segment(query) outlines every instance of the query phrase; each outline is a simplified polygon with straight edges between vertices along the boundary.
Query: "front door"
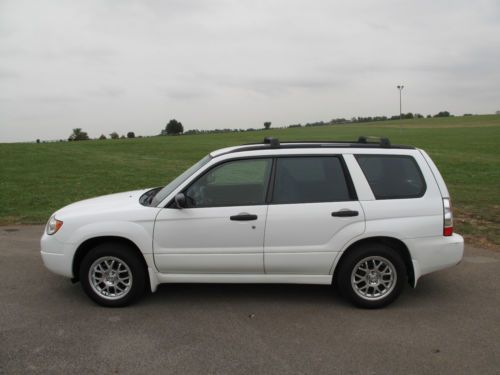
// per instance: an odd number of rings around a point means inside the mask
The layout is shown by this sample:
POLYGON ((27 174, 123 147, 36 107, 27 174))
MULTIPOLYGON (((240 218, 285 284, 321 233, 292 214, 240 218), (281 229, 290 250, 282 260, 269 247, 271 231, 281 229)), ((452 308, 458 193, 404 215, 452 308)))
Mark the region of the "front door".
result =
POLYGON ((210 169, 183 191, 187 201, 187 208, 163 208, 157 216, 154 232, 154 259, 158 270, 163 273, 210 273, 214 274, 229 273, 256 274, 263 273, 263 255, 264 235, 267 211, 266 196, 272 162, 270 158, 232 160, 225 162, 210 169))

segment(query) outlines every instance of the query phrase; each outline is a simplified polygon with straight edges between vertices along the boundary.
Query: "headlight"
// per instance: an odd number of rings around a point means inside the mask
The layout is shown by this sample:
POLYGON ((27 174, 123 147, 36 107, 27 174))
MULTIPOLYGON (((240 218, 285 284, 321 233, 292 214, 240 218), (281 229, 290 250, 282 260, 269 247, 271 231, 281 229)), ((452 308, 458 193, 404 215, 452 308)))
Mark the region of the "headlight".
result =
POLYGON ((62 227, 63 223, 62 221, 56 219, 55 216, 52 216, 49 220, 46 227, 46 232, 48 235, 52 235, 54 234, 62 227))

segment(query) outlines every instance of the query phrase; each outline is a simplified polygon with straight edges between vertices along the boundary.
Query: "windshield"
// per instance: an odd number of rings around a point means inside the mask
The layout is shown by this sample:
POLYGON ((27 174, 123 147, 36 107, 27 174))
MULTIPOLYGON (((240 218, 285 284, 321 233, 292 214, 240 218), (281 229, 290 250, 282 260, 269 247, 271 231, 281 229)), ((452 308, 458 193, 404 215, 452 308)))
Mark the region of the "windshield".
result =
POLYGON ((156 206, 160 203, 188 178, 212 159, 212 158, 209 154, 202 159, 193 165, 172 181, 158 192, 154 197, 151 203, 151 206, 156 206))

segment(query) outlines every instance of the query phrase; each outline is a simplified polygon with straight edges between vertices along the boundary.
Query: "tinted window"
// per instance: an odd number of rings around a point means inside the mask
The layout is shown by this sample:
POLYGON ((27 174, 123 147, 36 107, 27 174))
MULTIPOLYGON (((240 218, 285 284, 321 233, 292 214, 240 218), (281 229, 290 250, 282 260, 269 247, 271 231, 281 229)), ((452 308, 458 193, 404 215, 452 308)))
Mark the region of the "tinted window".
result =
POLYGON ((156 206, 164 199, 169 195, 181 184, 188 178, 210 161, 213 158, 209 155, 205 156, 205 157, 189 168, 176 178, 158 192, 153 198, 151 202, 151 206, 156 206))
POLYGON ((185 194, 187 198, 188 207, 204 207, 227 206, 254 205, 265 204, 265 200, 271 167, 271 159, 253 159, 249 160, 241 160, 228 162, 220 165, 208 171, 186 190, 185 194))
POLYGON ((283 204, 288 203, 303 203, 320 202, 349 201, 351 199, 340 159, 337 157, 292 157, 288 158, 278 158, 273 195, 273 203, 283 204))
POLYGON ((391 199, 412 198, 421 197, 424 193, 426 188, 424 179, 418 166, 413 157, 409 156, 381 155, 357 155, 356 157, 361 168, 377 200, 378 199, 391 199))

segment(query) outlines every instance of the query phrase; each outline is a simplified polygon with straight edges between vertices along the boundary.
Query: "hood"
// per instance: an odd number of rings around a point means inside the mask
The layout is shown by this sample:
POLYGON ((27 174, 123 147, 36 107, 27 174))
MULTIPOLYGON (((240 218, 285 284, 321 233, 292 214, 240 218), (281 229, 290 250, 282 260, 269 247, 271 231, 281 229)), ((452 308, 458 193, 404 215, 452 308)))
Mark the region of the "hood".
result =
POLYGON ((136 207, 141 207, 139 200, 142 194, 152 189, 143 189, 132 191, 112 194, 84 200, 76 202, 62 208, 55 213, 56 217, 63 219, 64 217, 76 215, 79 216, 87 214, 94 214, 116 212, 130 209, 136 207))

